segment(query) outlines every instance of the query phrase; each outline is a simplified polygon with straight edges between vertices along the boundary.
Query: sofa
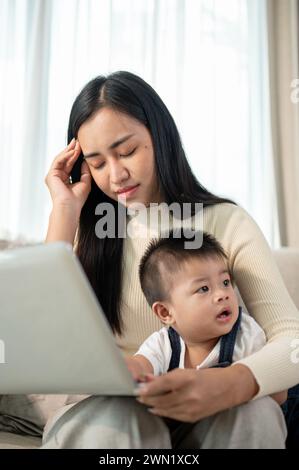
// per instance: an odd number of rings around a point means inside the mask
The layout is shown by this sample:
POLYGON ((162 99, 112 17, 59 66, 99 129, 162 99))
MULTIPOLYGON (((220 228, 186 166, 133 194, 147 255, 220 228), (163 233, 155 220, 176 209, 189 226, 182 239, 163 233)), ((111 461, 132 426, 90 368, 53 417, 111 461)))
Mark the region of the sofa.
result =
MULTIPOLYGON (((57 408, 70 403, 64 395, 30 395, 8 396, 5 395, 0 397, 0 449, 10 449, 39 448, 41 444, 41 438, 35 432, 34 427, 30 429, 30 424, 28 421, 28 426, 29 432, 34 435, 27 435, 14 432, 1 431, 2 427, 1 422, 9 422, 9 416, 25 416, 26 419, 33 417, 33 421, 43 423, 57 408)), ((299 290, 298 286, 299 278, 299 249, 285 248, 272 251, 288 290, 294 302, 299 310, 299 290)), ((8 244, 0 240, 0 249, 13 248, 13 244, 8 244)), ((10 431, 13 431, 13 423, 10 431)))

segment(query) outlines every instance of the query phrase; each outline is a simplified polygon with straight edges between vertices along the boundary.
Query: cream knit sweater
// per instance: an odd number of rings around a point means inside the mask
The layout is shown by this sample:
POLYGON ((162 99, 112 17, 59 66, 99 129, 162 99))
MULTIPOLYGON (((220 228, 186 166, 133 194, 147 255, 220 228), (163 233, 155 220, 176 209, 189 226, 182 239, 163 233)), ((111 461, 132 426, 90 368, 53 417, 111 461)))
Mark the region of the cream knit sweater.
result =
MULTIPOLYGON (((299 364, 294 359, 294 338, 299 338, 299 314, 287 291, 268 245, 260 229, 247 212, 239 206, 227 203, 223 203, 203 208, 203 229, 215 236, 222 245, 228 255, 229 265, 247 310, 264 330, 267 338, 267 344, 259 351, 239 361, 250 369, 255 377, 260 388, 257 398, 263 396, 289 388, 299 382, 299 364)), ((128 237, 124 240, 123 273, 123 283, 121 304, 122 316, 124 324, 123 334, 116 337, 117 343, 126 355, 135 353, 143 341, 155 331, 159 330, 162 326, 149 307, 141 290, 138 275, 138 267, 140 260, 149 241, 152 236, 152 232, 147 232, 146 236, 128 237)), ((138 215, 128 219, 136 231, 144 229, 144 225, 140 224, 138 215)))

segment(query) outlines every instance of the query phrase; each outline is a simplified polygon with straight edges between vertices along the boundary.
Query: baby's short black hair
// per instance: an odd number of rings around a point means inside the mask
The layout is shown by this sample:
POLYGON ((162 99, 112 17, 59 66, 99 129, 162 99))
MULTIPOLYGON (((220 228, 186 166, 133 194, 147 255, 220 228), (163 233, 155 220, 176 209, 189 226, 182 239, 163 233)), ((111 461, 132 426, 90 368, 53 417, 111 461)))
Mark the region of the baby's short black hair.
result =
MULTIPOLYGON (((228 257, 220 243, 210 234, 206 232, 202 232, 202 245, 198 248, 185 248, 185 243, 189 241, 194 233, 185 229, 174 230, 169 233, 169 237, 165 238, 153 239, 150 243, 141 259, 139 267, 139 277, 142 290, 149 305, 152 306, 155 301, 165 301, 170 299, 170 293, 176 273, 180 270, 183 264, 190 259, 199 258, 205 259, 210 258, 221 258, 228 262, 228 257)), ((233 282, 232 276, 230 272, 231 280, 233 282)))

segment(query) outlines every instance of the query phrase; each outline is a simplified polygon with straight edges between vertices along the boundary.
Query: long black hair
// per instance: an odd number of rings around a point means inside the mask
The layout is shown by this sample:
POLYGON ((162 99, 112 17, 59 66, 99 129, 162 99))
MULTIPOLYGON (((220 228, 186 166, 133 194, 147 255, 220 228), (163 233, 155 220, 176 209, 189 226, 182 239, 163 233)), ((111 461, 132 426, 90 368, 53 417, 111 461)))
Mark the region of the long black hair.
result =
MULTIPOLYGON (((68 142, 77 137, 80 126, 101 109, 105 107, 116 110, 136 119, 148 129, 152 138, 158 184, 166 203, 203 203, 203 207, 226 202, 236 204, 231 200, 218 197, 211 193, 198 182, 191 169, 187 160, 176 124, 164 103, 152 87, 135 74, 125 71, 119 71, 106 76, 99 76, 93 79, 84 87, 75 100, 70 115, 68 131, 68 142)), ((120 308, 122 281, 122 270, 123 238, 108 238, 101 239, 96 236, 95 227, 99 217, 95 215, 95 207, 102 202, 109 202, 114 205, 116 217, 115 223, 117 231, 117 203, 102 192, 92 179, 91 191, 81 212, 77 237, 77 254, 101 305, 114 332, 121 334, 122 330, 122 322, 120 308)), ((78 180, 83 159, 81 153, 71 174, 73 182, 78 180)))

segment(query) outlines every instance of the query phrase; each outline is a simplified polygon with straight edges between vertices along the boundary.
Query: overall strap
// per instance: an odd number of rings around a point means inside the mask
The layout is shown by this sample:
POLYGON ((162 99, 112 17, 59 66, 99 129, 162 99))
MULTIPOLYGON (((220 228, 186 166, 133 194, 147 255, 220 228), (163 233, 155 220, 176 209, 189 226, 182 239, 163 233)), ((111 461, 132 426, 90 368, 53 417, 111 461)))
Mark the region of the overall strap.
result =
POLYGON ((243 307, 239 306, 239 311, 238 318, 233 327, 231 331, 227 334, 221 337, 220 350, 218 364, 212 367, 226 367, 232 364, 233 359, 233 355, 237 334, 240 326, 242 315, 242 308, 243 307))
POLYGON ((171 359, 169 365, 168 372, 174 369, 179 367, 180 358, 181 350, 180 336, 179 335, 172 327, 169 327, 168 332, 170 342, 172 351, 171 359))

